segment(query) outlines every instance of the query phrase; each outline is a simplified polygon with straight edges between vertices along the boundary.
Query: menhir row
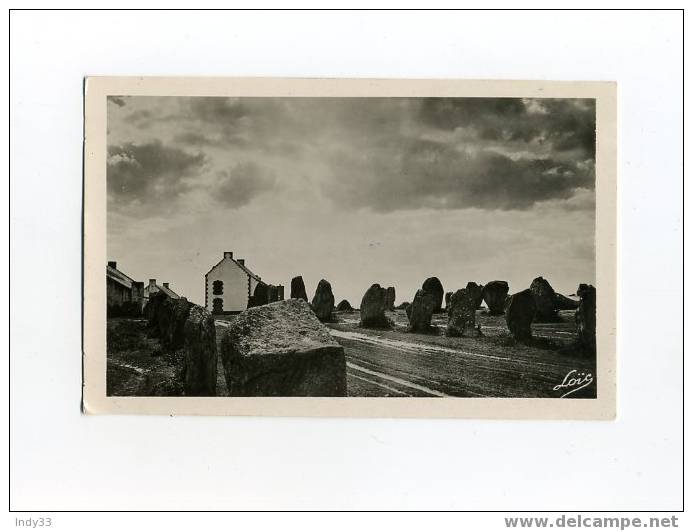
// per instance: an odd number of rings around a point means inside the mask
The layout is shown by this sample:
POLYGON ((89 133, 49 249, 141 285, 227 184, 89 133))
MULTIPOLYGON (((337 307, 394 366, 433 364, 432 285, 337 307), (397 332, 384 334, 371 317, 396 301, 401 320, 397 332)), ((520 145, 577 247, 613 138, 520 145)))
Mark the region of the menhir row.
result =
POLYGON ((207 310, 190 302, 185 298, 173 299, 162 293, 156 293, 149 298, 145 311, 151 336, 159 338, 162 348, 173 351, 184 350, 183 363, 179 375, 186 396, 216 396, 217 366, 218 362, 214 318, 207 310))

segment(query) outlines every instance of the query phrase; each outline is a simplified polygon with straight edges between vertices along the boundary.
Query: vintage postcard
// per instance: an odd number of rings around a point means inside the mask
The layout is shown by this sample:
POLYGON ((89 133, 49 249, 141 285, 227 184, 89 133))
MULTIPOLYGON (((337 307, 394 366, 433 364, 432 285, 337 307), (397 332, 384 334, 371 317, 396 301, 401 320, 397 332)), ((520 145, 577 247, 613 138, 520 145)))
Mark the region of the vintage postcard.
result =
POLYGON ((83 408, 85 413, 393 417, 433 417, 557 419, 613 419, 616 414, 616 151, 616 83, 524 81, 89 77, 85 81, 84 335, 83 408))

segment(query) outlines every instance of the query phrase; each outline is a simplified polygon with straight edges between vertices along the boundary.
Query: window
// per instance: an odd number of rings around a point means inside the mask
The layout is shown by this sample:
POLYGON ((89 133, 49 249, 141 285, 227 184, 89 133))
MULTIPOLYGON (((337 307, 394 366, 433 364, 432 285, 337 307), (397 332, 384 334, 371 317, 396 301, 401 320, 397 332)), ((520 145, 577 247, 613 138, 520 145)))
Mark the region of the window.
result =
POLYGON ((213 294, 216 295, 222 295, 223 293, 223 281, 219 280, 217 280, 213 282, 213 294))
POLYGON ((222 314, 223 312, 223 300, 220 298, 214 298, 213 301, 213 306, 212 313, 215 314, 222 314))

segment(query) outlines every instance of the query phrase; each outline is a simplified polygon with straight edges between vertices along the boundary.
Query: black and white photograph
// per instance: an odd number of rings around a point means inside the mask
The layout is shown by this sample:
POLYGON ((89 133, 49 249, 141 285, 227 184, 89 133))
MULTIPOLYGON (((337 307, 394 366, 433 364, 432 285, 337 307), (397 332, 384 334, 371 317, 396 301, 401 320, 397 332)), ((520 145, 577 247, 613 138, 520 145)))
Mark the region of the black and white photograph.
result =
POLYGON ((274 397, 525 398, 594 399, 598 397, 596 250, 596 98, 584 97, 316 97, 141 96, 124 93, 106 97, 106 264, 106 390, 108 397, 274 397))
POLYGON ((86 9, 9 9, 9 251, 7 391, 9 527, 40 530, 259 529, 349 531, 386 528, 401 531, 686 527, 685 385, 693 376, 693 364, 684 365, 688 318, 685 276, 684 9, 593 9, 542 3, 532 6, 443 6, 352 9, 305 6, 166 5, 114 8, 97 2, 86 9))

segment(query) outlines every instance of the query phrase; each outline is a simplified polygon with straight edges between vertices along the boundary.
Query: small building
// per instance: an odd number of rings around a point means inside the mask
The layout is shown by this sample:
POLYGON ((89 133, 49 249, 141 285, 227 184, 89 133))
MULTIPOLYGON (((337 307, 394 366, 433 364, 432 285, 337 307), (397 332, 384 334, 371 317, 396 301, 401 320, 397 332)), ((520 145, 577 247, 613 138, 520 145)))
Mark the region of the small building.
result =
POLYGON ((161 285, 157 284, 156 279, 149 279, 149 283, 144 289, 144 295, 142 307, 144 308, 149 299, 150 295, 158 292, 162 292, 172 299, 178 299, 181 297, 170 288, 170 284, 167 282, 162 283, 161 285))
POLYGON ((113 261, 108 261, 106 269, 107 299, 107 316, 117 316, 140 315, 143 306, 144 290, 143 282, 139 282, 134 280, 124 273, 117 269, 117 262, 113 261))
POLYGON ((233 259, 233 252, 223 252, 223 259, 212 267, 205 277, 205 306, 212 314, 227 314, 238 313, 254 305, 253 296, 257 290, 263 292, 266 298, 269 291, 272 300, 284 300, 283 286, 271 286, 262 281, 261 277, 255 274, 246 267, 244 259, 233 259))

